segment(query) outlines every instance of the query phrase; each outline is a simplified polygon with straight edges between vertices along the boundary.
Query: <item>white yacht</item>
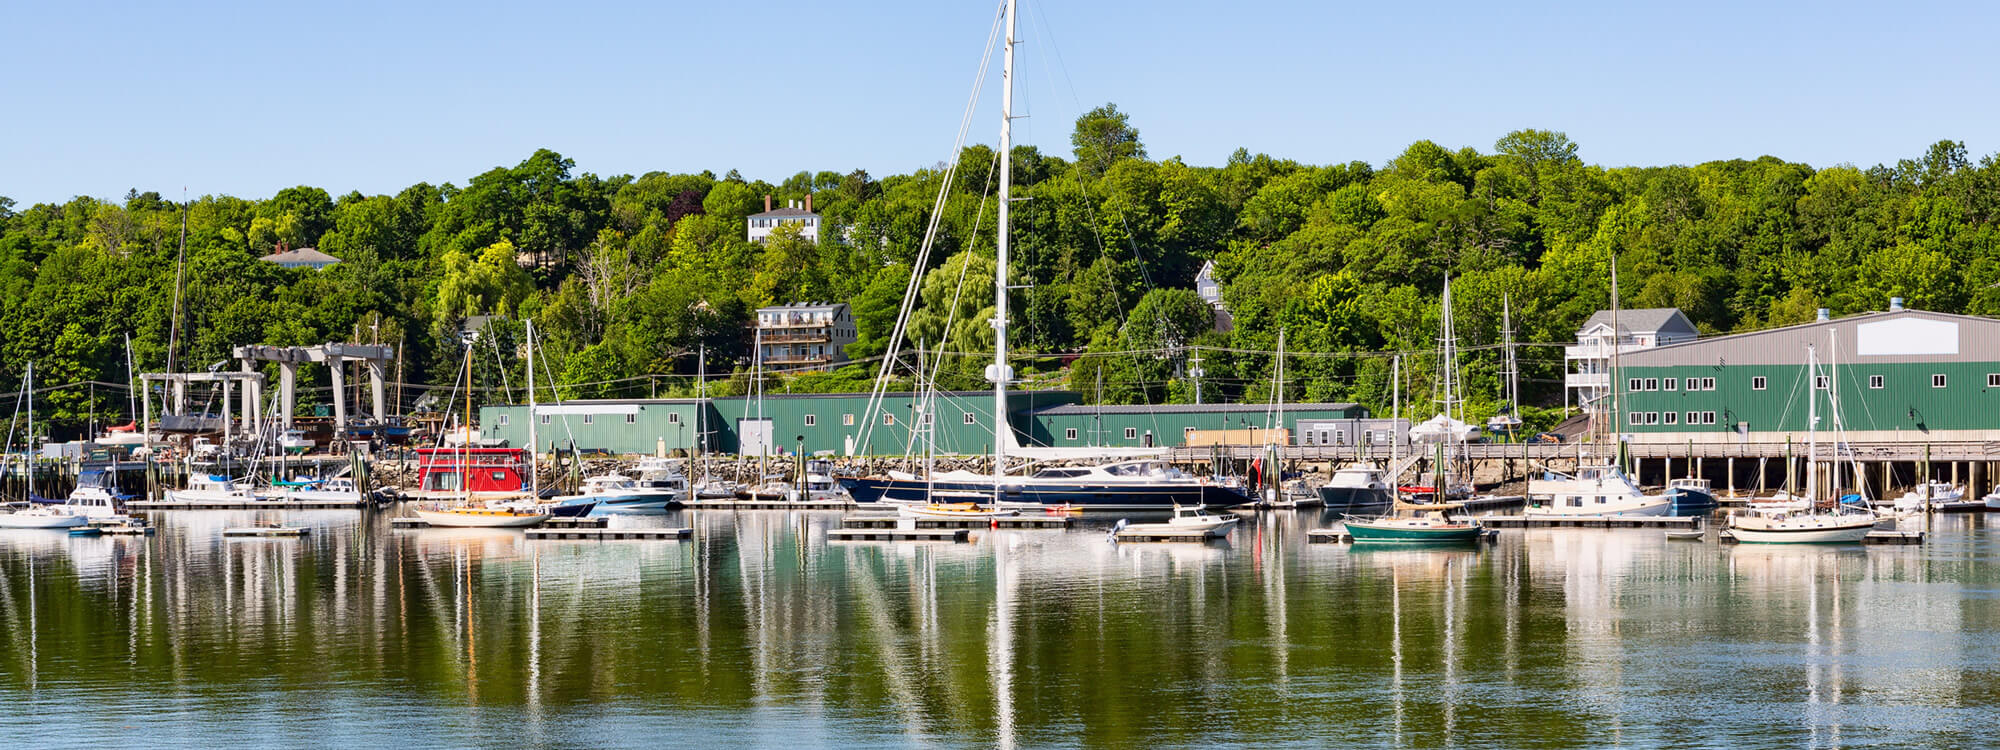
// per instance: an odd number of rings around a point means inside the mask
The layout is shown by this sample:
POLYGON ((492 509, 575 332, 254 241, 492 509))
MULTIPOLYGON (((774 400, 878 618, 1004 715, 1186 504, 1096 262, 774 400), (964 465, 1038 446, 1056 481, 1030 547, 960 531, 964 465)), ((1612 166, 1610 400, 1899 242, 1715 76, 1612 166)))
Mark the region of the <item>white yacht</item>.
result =
POLYGON ((286 481, 274 482, 272 487, 257 493, 262 497, 295 501, 331 501, 361 503, 364 494, 351 478, 339 477, 324 479, 305 477, 286 481))
POLYGON ((607 512, 633 512, 662 511, 679 502, 684 491, 671 488, 655 487, 641 487, 636 480, 622 474, 606 474, 585 479, 581 492, 575 495, 559 496, 553 500, 558 503, 588 500, 596 503, 597 509, 607 512))
POLYGON ((1942 481, 1931 481, 1911 489, 1895 501, 1894 506, 1898 511, 1919 511, 1927 507, 1932 510, 1972 510, 1984 507, 1983 498, 1979 501, 1965 501, 1966 492, 1963 487, 1942 481))
POLYGON ((1175 506, 1173 515, 1166 522, 1154 523, 1129 524, 1122 520, 1113 528, 1113 537, 1190 533, 1212 537, 1224 535, 1241 520, 1238 516, 1219 516, 1207 513, 1199 506, 1175 506))
POLYGON ((31 529, 73 528, 87 525, 91 519, 87 516, 71 512, 61 505, 39 505, 0 515, 0 528, 31 529))
POLYGON ((170 489, 165 493, 168 500, 191 503, 244 502, 257 499, 249 487, 222 475, 205 473, 190 476, 187 487, 183 489, 170 489))
POLYGON ((1671 496, 1666 494, 1646 495, 1631 478, 1615 465, 1582 466, 1573 476, 1551 471, 1539 478, 1530 479, 1527 492, 1529 503, 1523 513, 1528 516, 1559 517, 1658 516, 1668 515, 1672 506, 1671 496))

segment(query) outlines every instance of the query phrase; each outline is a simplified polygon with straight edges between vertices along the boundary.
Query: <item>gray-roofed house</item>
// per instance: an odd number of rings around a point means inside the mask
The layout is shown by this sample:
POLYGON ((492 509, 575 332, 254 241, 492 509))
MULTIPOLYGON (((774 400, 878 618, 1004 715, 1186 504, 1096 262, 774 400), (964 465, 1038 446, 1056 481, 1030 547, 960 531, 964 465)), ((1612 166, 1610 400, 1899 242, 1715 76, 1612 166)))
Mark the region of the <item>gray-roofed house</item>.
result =
POLYGON ((1215 261, 1206 261, 1195 276, 1195 289, 1199 297, 1209 304, 1213 311, 1214 323, 1214 330, 1218 332, 1227 332, 1233 329, 1233 319, 1223 302, 1219 280, 1215 276, 1215 261))
POLYGON ((796 224, 799 228, 800 236, 816 244, 820 235, 821 218, 812 211, 812 199, 809 193, 803 201, 788 201, 786 206, 773 209, 770 195, 765 195, 765 211, 750 216, 747 220, 748 239, 753 242, 763 243, 776 228, 788 224, 796 224))
POLYGON ((1592 315, 1576 332, 1577 345, 1566 347, 1566 386, 1573 394, 1574 402, 1588 411, 1609 409, 1611 358, 1615 339, 1618 353, 1623 354, 1696 339, 1699 334, 1693 323, 1676 308, 1650 308, 1618 311, 1618 334, 1613 335, 1610 311, 1601 310, 1592 315))
POLYGON ((309 268, 317 270, 339 263, 339 259, 319 251, 314 248, 307 247, 287 250, 280 250, 269 255, 260 257, 259 260, 276 264, 288 268, 309 268))
POLYGON ((791 371, 808 371, 830 369, 838 363, 845 361, 844 346, 856 340, 855 323, 847 304, 810 302, 766 307, 757 310, 757 336, 764 367, 791 371))

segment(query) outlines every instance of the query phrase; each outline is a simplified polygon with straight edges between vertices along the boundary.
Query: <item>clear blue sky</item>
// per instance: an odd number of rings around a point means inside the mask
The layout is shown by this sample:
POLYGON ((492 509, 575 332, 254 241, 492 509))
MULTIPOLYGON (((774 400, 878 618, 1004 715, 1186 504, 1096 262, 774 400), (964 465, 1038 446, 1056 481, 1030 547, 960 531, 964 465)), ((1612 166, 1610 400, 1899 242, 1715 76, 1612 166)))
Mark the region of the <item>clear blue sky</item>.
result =
MULTIPOLYGON (((389 194, 416 182, 451 183, 550 147, 597 174, 714 170, 776 181, 803 169, 900 174, 947 157, 996 2, 924 0, 874 2, 572 2, 128 3, 18 3, 1 24, 0 193, 24 205, 85 195, 120 198, 128 188, 263 198, 291 184, 389 194)), ((1975 156, 2000 151, 2000 53, 1995 54, 2000 5, 1974 2, 1468 2, 1336 3, 1271 0, 1024 2, 1020 139, 1066 155, 1071 122, 1081 110, 1112 100, 1130 114, 1152 156, 1214 166, 1239 146, 1305 162, 1386 161, 1416 139, 1489 150, 1497 136, 1525 126, 1566 131, 1591 163, 1652 165, 1768 155, 1820 165, 1894 163, 1945 137, 1964 141, 1975 156)), ((973 141, 996 141, 997 87, 988 88, 973 141)))

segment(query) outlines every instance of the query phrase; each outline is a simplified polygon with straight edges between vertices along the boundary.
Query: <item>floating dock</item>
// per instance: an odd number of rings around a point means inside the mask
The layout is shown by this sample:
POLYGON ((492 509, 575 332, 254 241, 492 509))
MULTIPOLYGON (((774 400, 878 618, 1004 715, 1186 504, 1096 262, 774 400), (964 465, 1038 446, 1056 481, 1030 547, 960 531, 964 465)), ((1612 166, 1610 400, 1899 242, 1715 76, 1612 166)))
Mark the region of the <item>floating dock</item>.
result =
POLYGON ((1188 542, 1201 543, 1226 537, 1230 529, 1234 528, 1234 523, 1220 528, 1201 530, 1127 528, 1115 532, 1115 539, 1120 542, 1188 542))
MULTIPOLYGON (((536 528, 549 529, 598 528, 605 528, 610 518, 602 516, 585 516, 583 517, 553 517, 545 521, 536 528)), ((392 528, 424 528, 429 526, 422 518, 412 516, 389 518, 392 528)))
POLYGON ((693 528, 573 528, 530 528, 525 531, 526 539, 535 540, 678 540, 692 537, 693 528))
MULTIPOLYGON (((1354 543, 1354 538, 1343 524, 1325 528, 1309 530, 1307 536, 1308 543, 1330 543, 1349 544, 1354 543)), ((1456 544, 1463 546, 1463 542, 1417 542, 1413 543, 1405 542, 1402 546, 1417 547, 1429 546, 1436 547, 1456 544)), ((1482 542, 1496 542, 1500 533, 1494 529, 1487 529, 1475 541, 1482 542)))
POLYGON ((990 528, 1013 529, 1065 529, 1071 527, 1072 519, 1066 516, 1018 516, 980 519, 907 518, 899 516, 853 516, 841 519, 841 528, 854 529, 880 529, 906 527, 921 529, 981 529, 990 528))
POLYGON ((1689 529, 1702 527, 1705 518, 1701 516, 1640 516, 1620 515, 1599 517, 1518 516, 1477 516, 1472 518, 1482 525, 1492 528, 1528 529, 1533 528, 1654 528, 1689 529))
POLYGON ((681 504, 684 509, 717 510, 846 510, 855 508, 856 504, 850 501, 832 502, 795 502, 780 500, 695 500, 681 504))
POLYGON ((352 501, 342 500, 251 500, 214 502, 210 501, 180 501, 162 499, 158 500, 133 500, 126 503, 127 509, 135 511, 186 510, 350 510, 371 507, 372 503, 365 500, 352 501))
POLYGON ((828 530, 827 537, 829 541, 932 541, 965 542, 969 541, 969 531, 965 529, 883 528, 841 528, 828 530))
POLYGON ((237 527, 225 528, 222 533, 224 537, 301 537, 309 534, 309 529, 305 527, 237 527))

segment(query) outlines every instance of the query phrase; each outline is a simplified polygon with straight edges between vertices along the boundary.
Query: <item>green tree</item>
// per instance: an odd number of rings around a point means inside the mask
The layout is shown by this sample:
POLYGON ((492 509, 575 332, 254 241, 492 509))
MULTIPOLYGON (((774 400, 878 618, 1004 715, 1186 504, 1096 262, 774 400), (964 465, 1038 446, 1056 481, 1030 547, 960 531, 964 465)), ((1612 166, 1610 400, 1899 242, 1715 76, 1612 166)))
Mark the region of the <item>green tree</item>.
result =
POLYGON ((1146 154, 1137 129, 1131 126, 1128 115, 1118 110, 1114 103, 1108 103, 1078 116, 1071 139, 1077 166, 1092 176, 1101 175, 1117 162, 1130 158, 1145 159, 1146 154))

